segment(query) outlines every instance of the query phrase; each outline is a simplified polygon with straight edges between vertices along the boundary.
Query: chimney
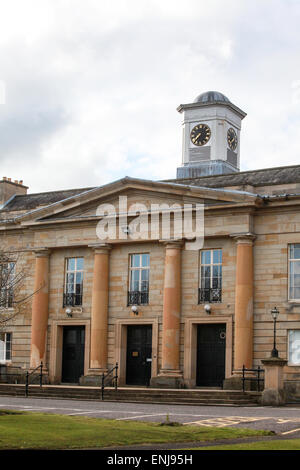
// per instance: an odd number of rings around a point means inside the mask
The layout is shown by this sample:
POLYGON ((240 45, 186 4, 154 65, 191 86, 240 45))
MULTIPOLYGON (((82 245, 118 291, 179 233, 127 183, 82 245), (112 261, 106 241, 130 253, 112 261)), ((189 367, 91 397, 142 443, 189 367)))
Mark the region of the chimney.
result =
POLYGON ((0 181, 0 208, 1 210, 1 206, 5 204, 12 196, 17 195, 26 195, 28 187, 24 186, 22 180, 18 181, 19 180, 12 181, 11 178, 3 177, 0 181))

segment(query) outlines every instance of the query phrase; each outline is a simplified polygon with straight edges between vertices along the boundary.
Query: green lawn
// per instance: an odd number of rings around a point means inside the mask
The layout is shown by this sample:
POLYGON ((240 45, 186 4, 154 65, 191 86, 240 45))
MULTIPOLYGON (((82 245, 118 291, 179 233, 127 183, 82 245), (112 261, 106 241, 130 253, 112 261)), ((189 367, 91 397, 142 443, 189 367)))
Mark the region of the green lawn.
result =
POLYGON ((256 431, 247 429, 219 428, 213 428, 194 426, 172 426, 166 425, 162 426, 158 423, 149 423, 133 421, 120 421, 73 416, 69 416, 24 412, 17 412, 0 410, 0 450, 7 449, 74 449, 91 448, 149 443, 208 441, 220 439, 235 438, 271 434, 266 431, 256 431))

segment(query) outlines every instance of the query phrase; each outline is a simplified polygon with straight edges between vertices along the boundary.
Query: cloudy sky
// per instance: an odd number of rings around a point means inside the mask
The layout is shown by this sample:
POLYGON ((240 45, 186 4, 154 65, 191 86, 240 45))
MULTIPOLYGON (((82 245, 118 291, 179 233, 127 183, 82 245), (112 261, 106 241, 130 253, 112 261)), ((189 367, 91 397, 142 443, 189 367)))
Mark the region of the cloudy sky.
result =
POLYGON ((248 114, 243 123, 241 142, 241 170, 300 164, 300 0, 184 0, 9 0, 0 0, 0 99, 0 175, 23 180, 32 192, 101 185, 126 175, 150 179, 174 178, 181 161, 181 115, 175 110, 179 104, 192 102, 197 95, 208 90, 219 90, 248 114))

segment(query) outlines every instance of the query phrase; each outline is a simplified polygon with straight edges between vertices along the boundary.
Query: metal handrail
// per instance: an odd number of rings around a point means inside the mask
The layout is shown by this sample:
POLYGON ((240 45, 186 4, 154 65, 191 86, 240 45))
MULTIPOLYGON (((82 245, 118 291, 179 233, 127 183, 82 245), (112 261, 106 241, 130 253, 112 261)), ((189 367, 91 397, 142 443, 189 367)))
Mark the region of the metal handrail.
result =
POLYGON ((248 369, 243 365, 242 371, 243 375, 242 376, 243 392, 245 392, 245 382, 246 380, 255 381, 257 382, 257 391, 260 391, 260 382, 264 382, 264 378, 261 378, 259 374, 264 373, 264 369, 262 369, 259 365, 257 369, 248 369), (245 372, 256 372, 257 374, 257 378, 249 377, 245 377, 245 372))
POLYGON ((25 397, 28 397, 29 388, 30 380, 30 376, 35 373, 39 368, 40 370, 39 379, 39 383, 40 387, 42 387, 43 371, 43 362, 41 362, 41 364, 35 368, 35 369, 30 372, 27 371, 26 373, 25 390, 25 397))
POLYGON ((117 391, 118 373, 118 361, 115 366, 105 374, 103 372, 102 376, 101 391, 101 396, 102 402, 104 399, 104 393, 105 385, 105 381, 110 375, 114 370, 115 372, 115 374, 113 378, 114 382, 115 391, 117 391))

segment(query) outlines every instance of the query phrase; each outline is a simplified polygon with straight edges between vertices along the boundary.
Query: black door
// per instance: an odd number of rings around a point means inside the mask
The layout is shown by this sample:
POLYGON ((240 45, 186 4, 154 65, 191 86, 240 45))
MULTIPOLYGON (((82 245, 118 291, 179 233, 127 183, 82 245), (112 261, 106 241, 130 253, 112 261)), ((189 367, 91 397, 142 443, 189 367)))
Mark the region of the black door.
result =
POLYGON ((222 324, 211 324, 207 325, 198 325, 197 338, 197 375, 196 382, 197 386, 206 386, 211 387, 222 386, 225 375, 225 356, 226 334, 226 325, 222 324))
POLYGON ((62 382, 69 383, 78 383, 80 377, 84 372, 84 356, 85 334, 85 328, 80 326, 69 326, 63 328, 63 346, 62 369, 62 382))
POLYGON ((126 376, 126 383, 129 385, 149 385, 151 376, 151 366, 152 344, 152 327, 147 325, 135 325, 127 327, 127 353, 126 376))

